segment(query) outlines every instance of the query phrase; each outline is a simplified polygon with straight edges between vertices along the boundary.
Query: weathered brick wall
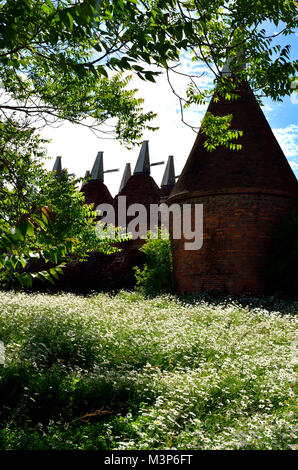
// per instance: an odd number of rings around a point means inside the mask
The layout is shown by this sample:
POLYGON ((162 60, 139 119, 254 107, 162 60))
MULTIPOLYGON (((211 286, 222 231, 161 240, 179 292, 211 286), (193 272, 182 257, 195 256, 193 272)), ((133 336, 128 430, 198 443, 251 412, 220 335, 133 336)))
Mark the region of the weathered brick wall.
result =
POLYGON ((176 282, 177 292, 180 294, 214 290, 236 295, 246 292, 257 294, 264 294, 263 272, 270 243, 271 230, 276 228, 282 223, 282 219, 289 214, 296 203, 296 199, 269 194, 223 194, 204 196, 182 201, 186 203, 192 203, 203 204, 204 212, 203 247, 196 251, 185 251, 184 246, 184 240, 173 240, 174 277, 176 282))

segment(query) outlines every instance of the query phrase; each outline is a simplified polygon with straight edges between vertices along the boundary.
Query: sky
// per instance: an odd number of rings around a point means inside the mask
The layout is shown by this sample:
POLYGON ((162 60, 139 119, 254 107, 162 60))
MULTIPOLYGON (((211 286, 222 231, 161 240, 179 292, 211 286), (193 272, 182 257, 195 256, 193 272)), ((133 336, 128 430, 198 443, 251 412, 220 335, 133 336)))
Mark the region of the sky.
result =
MULTIPOLYGON (((98 138, 88 129, 81 126, 65 123, 59 128, 47 128, 42 132, 42 136, 52 141, 48 146, 48 154, 49 158, 46 163, 46 169, 52 169, 56 156, 62 156, 62 165, 78 177, 83 177, 86 171, 91 169, 98 151, 104 151, 104 170, 120 168, 118 172, 106 174, 104 181, 113 196, 117 195, 126 162, 130 162, 133 171, 139 153, 140 147, 128 150, 116 140, 107 140, 98 138)), ((138 96, 144 98, 144 110, 159 113, 153 124, 160 129, 154 132, 144 131, 143 140, 148 140, 151 163, 162 161, 166 162, 169 155, 173 155, 176 175, 180 174, 187 159, 196 137, 196 133, 181 122, 179 102, 171 90, 164 74, 153 83, 135 79, 131 81, 131 86, 138 89, 138 96)), ((293 93, 291 97, 287 97, 281 102, 274 102, 270 99, 264 99, 262 109, 273 131, 293 170, 298 178, 298 95, 293 93)), ((198 80, 201 85, 209 85, 211 78, 204 67, 192 62, 185 54, 182 58, 182 69, 193 74, 207 73, 198 80)), ((201 106, 191 109, 185 113, 185 119, 194 126, 199 127, 207 106, 201 106)), ((291 43, 291 58, 298 60, 298 31, 294 36, 283 39, 282 44, 291 43)), ((151 175, 159 185, 166 165, 152 167, 151 175)), ((176 89, 183 93, 187 84, 183 77, 174 79, 176 89)))

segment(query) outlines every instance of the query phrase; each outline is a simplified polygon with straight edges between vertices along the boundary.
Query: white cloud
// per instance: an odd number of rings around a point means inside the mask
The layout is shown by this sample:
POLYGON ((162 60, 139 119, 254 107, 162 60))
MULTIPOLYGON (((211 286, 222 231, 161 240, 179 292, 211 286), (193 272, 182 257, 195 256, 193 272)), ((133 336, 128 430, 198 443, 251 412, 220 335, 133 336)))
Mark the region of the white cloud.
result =
POLYGON ((262 106, 262 110, 266 113, 267 111, 268 113, 273 111, 275 109, 271 106, 269 105, 266 105, 262 106))
POLYGON ((287 158, 297 157, 298 160, 298 125, 292 124, 284 128, 280 128, 272 129, 277 139, 287 158))
MULTIPOLYGON (((59 128, 48 128, 42 132, 44 137, 53 139, 48 147, 51 158, 46 164, 47 169, 51 169, 57 155, 62 155, 62 165, 68 168, 69 172, 74 173, 78 176, 84 176, 86 171, 91 169, 95 158, 98 151, 104 151, 104 163, 105 169, 117 168, 121 170, 117 173, 113 173, 105 175, 105 182, 113 196, 118 190, 126 162, 131 162, 133 171, 139 151, 137 147, 129 151, 115 140, 106 140, 97 138, 90 130, 77 125, 66 123, 59 128)), ((144 109, 155 111, 158 115, 153 124, 160 129, 155 132, 145 132, 143 138, 149 140, 149 146, 151 162, 162 161, 166 162, 168 155, 174 155, 176 175, 180 174, 196 138, 196 133, 186 126, 182 124, 179 107, 179 102, 170 89, 165 76, 157 78, 157 84, 140 81, 133 81, 132 86, 139 89, 138 95, 144 98, 144 109)), ((199 128, 206 107, 202 106, 193 110, 188 110, 185 114, 187 122, 199 128)), ((165 166, 152 167, 152 175, 156 182, 160 184, 165 166)), ((177 76, 174 83, 179 87, 179 92, 183 93, 183 79, 186 85, 185 77, 177 76)))

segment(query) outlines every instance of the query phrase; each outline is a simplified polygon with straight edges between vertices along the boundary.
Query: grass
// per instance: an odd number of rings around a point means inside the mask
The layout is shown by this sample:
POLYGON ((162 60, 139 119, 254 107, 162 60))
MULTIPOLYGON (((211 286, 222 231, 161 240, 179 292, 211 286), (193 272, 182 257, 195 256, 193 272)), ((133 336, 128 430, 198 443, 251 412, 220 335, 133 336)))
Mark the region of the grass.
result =
POLYGON ((0 449, 284 449, 293 448, 297 442, 295 416, 295 352, 298 303, 275 302, 268 300, 266 305, 259 299, 178 299, 172 296, 162 296, 147 300, 138 293, 121 292, 116 296, 101 294, 92 296, 25 294, 24 293, 0 293, 0 339, 5 343, 6 361, 0 368, 0 449))

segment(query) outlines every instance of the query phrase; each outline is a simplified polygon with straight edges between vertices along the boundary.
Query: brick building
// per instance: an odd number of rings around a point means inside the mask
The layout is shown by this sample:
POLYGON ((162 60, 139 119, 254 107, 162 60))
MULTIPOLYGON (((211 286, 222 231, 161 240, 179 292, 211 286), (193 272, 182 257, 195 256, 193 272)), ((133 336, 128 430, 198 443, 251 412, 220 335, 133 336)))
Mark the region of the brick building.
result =
POLYGON ((264 294, 263 271, 270 243, 271 230, 277 228, 297 203, 298 189, 297 181, 249 85, 244 81, 237 90, 239 97, 237 101, 226 101, 222 98, 218 101, 212 100, 207 111, 220 116, 233 114, 232 128, 245 131, 239 141, 242 145, 241 151, 232 151, 221 147, 209 153, 204 146, 205 138, 202 132, 199 132, 184 168, 168 200, 169 204, 176 203, 203 204, 204 216, 204 226, 203 247, 196 251, 184 251, 184 239, 173 241, 174 275, 178 293, 198 293, 202 291, 220 291, 236 295, 246 292, 257 294, 264 294))

